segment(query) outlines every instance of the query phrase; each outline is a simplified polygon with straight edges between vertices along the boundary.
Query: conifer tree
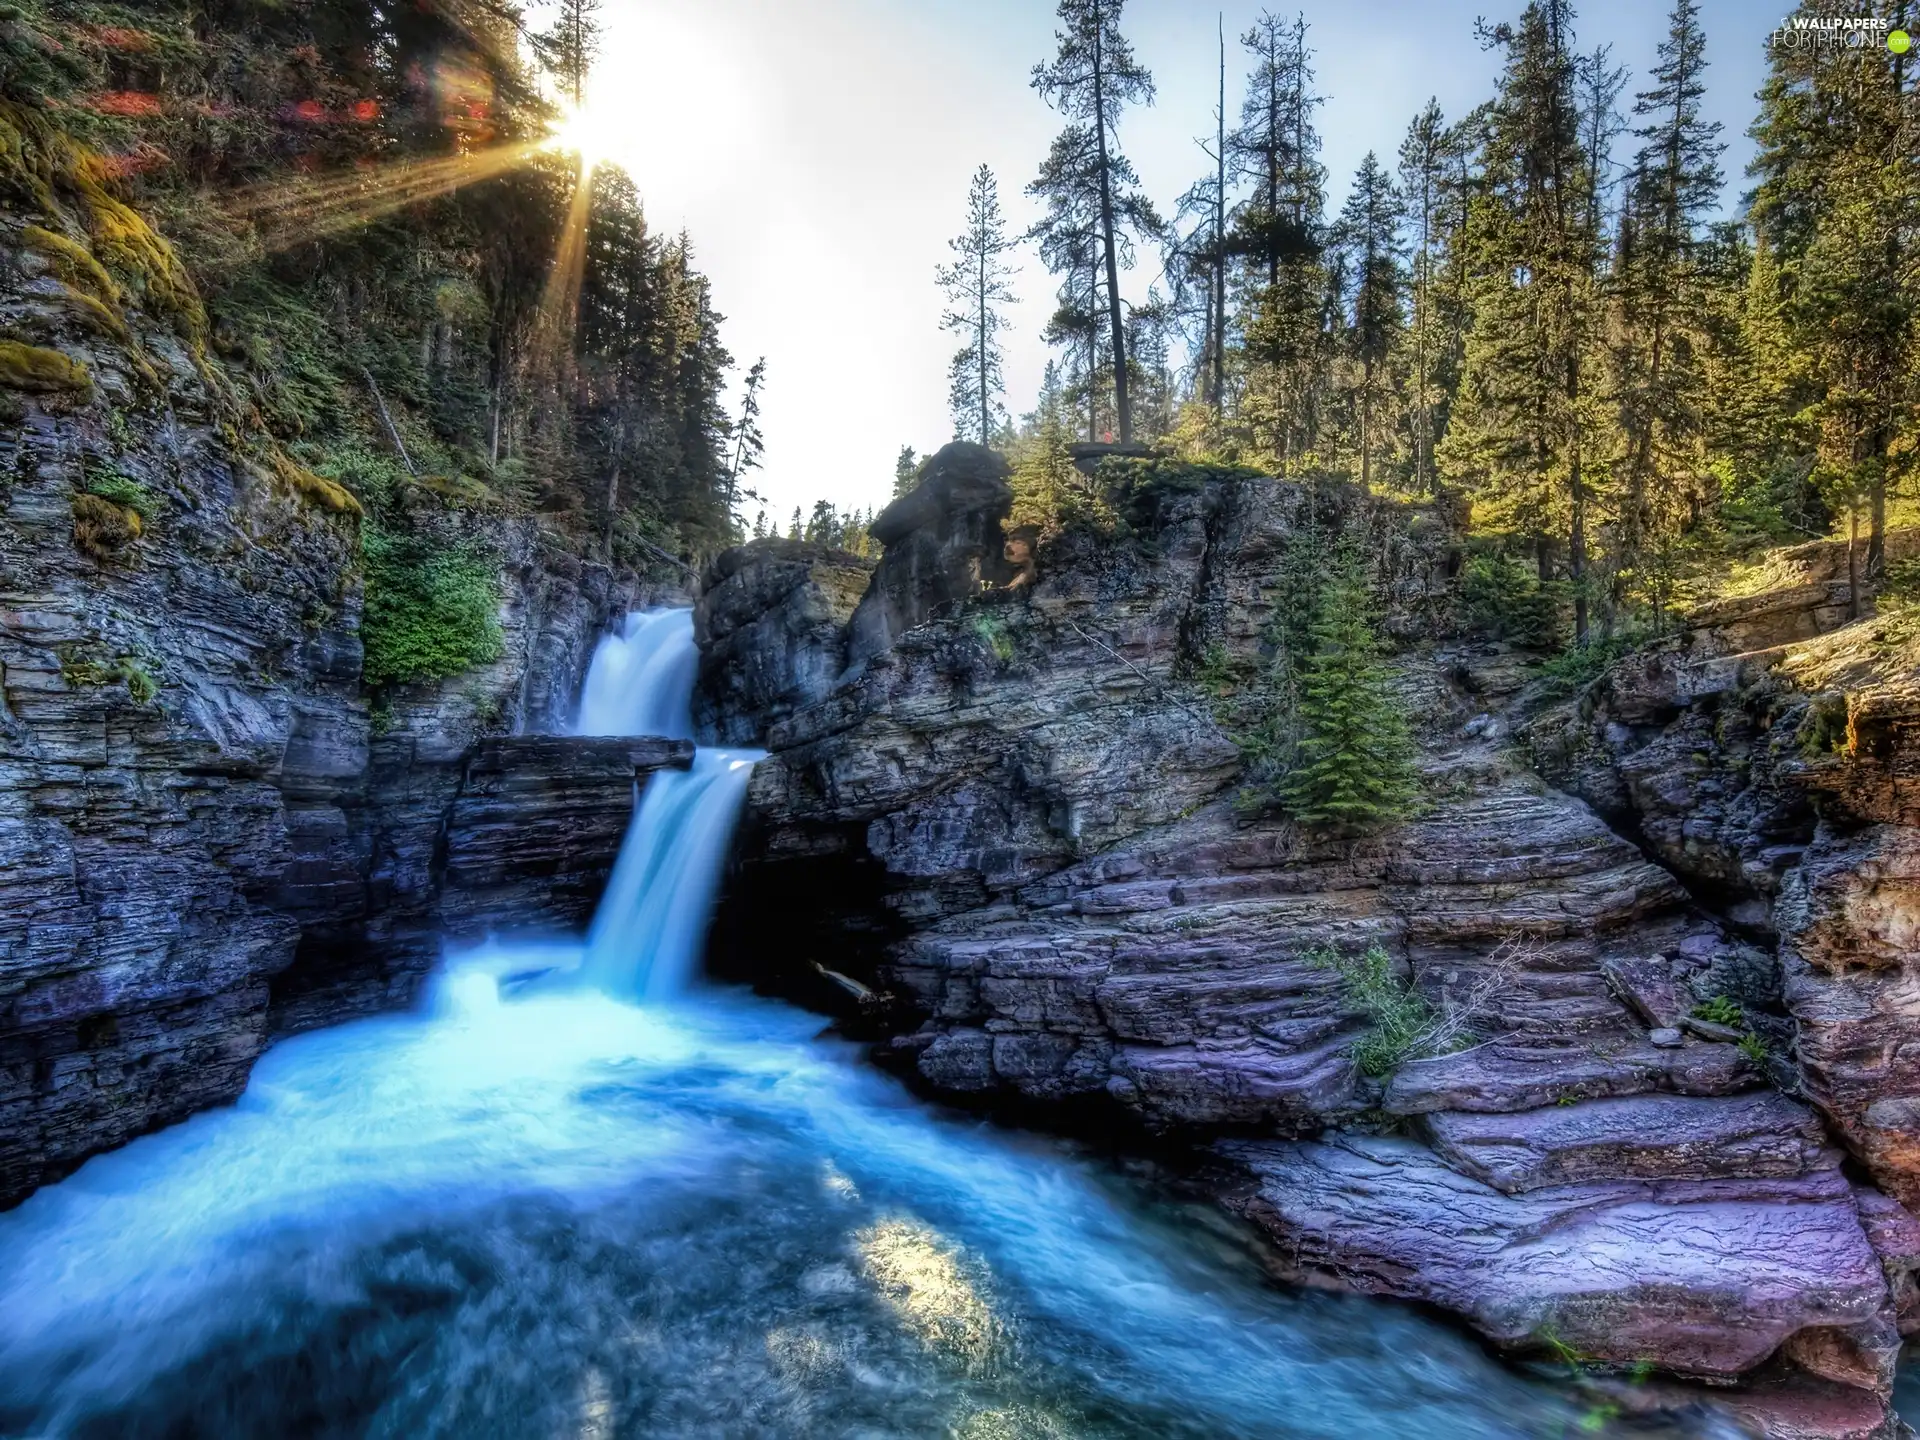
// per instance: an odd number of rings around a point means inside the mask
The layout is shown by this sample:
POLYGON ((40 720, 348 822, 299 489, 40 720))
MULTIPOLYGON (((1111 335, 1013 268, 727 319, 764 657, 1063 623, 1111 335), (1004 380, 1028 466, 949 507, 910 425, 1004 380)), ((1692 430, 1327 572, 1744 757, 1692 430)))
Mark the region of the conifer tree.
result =
POLYGON ((969 185, 966 229, 949 243, 957 258, 937 273, 950 308, 943 317, 942 328, 965 336, 951 363, 950 402, 958 435, 973 429, 973 437, 984 447, 992 444, 1003 409, 1001 404, 1003 351, 998 338, 1007 324, 1001 309, 1015 298, 1009 282, 1015 272, 1003 259, 1016 246, 1006 235, 994 174, 984 163, 974 174, 969 185))
POLYGON ((1336 229, 1336 239, 1350 265, 1352 280, 1351 321, 1345 332, 1346 347, 1359 368, 1356 440, 1361 458, 1360 483, 1370 486, 1376 443, 1376 422, 1385 410, 1383 393, 1388 360, 1398 343, 1403 322, 1402 298, 1404 278, 1401 265, 1399 231, 1403 210, 1402 198, 1375 154, 1369 151, 1354 181, 1336 229))
POLYGON ((1697 477, 1705 470, 1704 362, 1713 303, 1709 290, 1713 276, 1701 263, 1702 225, 1720 195, 1718 123, 1703 119, 1705 43, 1696 0, 1676 0, 1649 89, 1638 94, 1634 107, 1639 148, 1633 166, 1611 280, 1619 311, 1615 388, 1623 454, 1613 566, 1622 578, 1644 570, 1651 596, 1661 604, 1670 586, 1658 554, 1702 503, 1697 477))
POLYGON ((1920 223, 1920 130, 1907 74, 1908 56, 1879 49, 1835 59, 1814 50, 1775 47, 1754 133, 1761 149, 1750 171, 1758 180, 1750 216, 1764 243, 1774 247, 1784 276, 1791 277, 1784 309, 1796 346, 1807 355, 1813 391, 1811 415, 1818 428, 1817 465, 1822 487, 1857 523, 1864 513, 1869 531, 1863 577, 1876 580, 1883 567, 1888 489, 1910 444, 1914 404, 1915 283, 1913 234, 1920 223))
POLYGON ((1075 225, 1091 219, 1101 273, 1094 287, 1103 293, 1114 398, 1120 443, 1131 442, 1133 422, 1119 271, 1131 263, 1131 234, 1158 234, 1161 225, 1118 144, 1117 124, 1128 105, 1152 103, 1154 88, 1150 73, 1138 64, 1118 25, 1125 0, 1060 0, 1057 13, 1063 27, 1055 32, 1059 50, 1052 62, 1034 67, 1031 86, 1069 121, 1056 146, 1056 155, 1069 163, 1047 167, 1029 189, 1070 214, 1075 225))
POLYGON ((1316 93, 1304 17, 1289 24, 1266 12, 1241 39, 1254 58, 1239 125, 1228 144, 1250 187, 1234 216, 1234 246, 1245 262, 1245 333, 1248 358, 1259 374, 1250 387, 1250 418, 1264 430, 1276 461, 1283 465, 1312 451, 1319 440, 1319 408, 1329 363, 1325 318, 1329 279, 1324 261, 1324 169, 1318 161, 1319 139, 1312 113, 1325 99, 1316 93))
POLYGON ((549 29, 534 38, 535 52, 556 78, 562 90, 577 110, 583 103, 586 79, 598 54, 600 34, 599 12, 601 0, 557 0, 554 22, 549 29))
POLYGON ((1495 27, 1491 37, 1507 53, 1500 94, 1486 125, 1484 192, 1473 207, 1473 323, 1455 408, 1441 453, 1443 470, 1466 483, 1508 527, 1533 539, 1543 580, 1550 576, 1557 539, 1564 536, 1574 597, 1576 641, 1587 640, 1588 438, 1593 400, 1587 384, 1589 351, 1593 342, 1598 238, 1587 229, 1589 190, 1574 94, 1577 65, 1571 49, 1571 6, 1564 0, 1533 0, 1517 24, 1495 27))
POLYGON ((765 379, 766 359, 763 355, 755 363, 744 377, 740 416, 733 426, 733 455, 728 471, 725 504, 727 514, 731 517, 737 504, 744 500, 757 500, 762 498, 754 492, 740 490, 740 481, 745 472, 759 466, 764 452, 764 439, 759 427, 760 395, 765 379))
POLYGON ((1288 811, 1304 825, 1343 831, 1365 830, 1403 818, 1410 810, 1418 790, 1416 758, 1404 707, 1392 687, 1392 676, 1382 660, 1369 591, 1355 558, 1344 555, 1321 589, 1311 633, 1313 648, 1301 675, 1297 709, 1299 732, 1293 766, 1281 790, 1288 811))
POLYGON ((1431 98, 1411 124, 1399 150, 1400 184, 1410 236, 1412 256, 1410 283, 1412 314, 1409 329, 1414 362, 1408 419, 1413 458, 1413 487, 1421 493, 1431 492, 1434 482, 1434 453, 1437 437, 1435 386, 1446 391, 1451 369, 1445 364, 1446 336, 1439 291, 1442 283, 1441 270, 1450 239, 1457 234, 1450 204, 1462 142, 1459 132, 1447 126, 1437 98, 1431 98))
POLYGON ((918 483, 920 462, 912 446, 903 445, 896 459, 892 493, 896 498, 910 492, 918 483))

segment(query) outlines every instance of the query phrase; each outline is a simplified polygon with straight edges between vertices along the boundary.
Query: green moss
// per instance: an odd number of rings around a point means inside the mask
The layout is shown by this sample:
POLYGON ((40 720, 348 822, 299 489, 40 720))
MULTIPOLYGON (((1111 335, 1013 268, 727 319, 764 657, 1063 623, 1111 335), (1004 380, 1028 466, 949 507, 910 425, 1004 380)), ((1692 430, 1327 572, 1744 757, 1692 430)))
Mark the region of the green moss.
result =
POLYGON ((119 306, 123 297, 121 288, 88 249, 77 241, 37 225, 27 225, 20 238, 26 246, 48 260, 55 275, 68 285, 92 297, 107 306, 119 306))
POLYGON ((77 648, 62 652, 61 674, 66 683, 75 689, 95 689, 123 683, 131 700, 137 705, 149 705, 158 695, 161 687, 144 662, 135 656, 122 656, 111 659, 102 658, 96 648, 90 652, 77 648))
POLYGON ((85 485, 85 492, 136 513, 142 521, 151 520, 159 508, 158 498, 143 485, 118 471, 98 470, 89 473, 85 485))
POLYGON ((36 394, 67 394, 92 396, 92 379, 85 365, 57 351, 12 340, 0 340, 0 387, 36 394))
POLYGON ((269 452, 269 463, 276 477, 296 494, 308 502, 336 513, 359 516, 365 513, 362 504, 352 493, 339 484, 303 467, 275 448, 269 452))
POLYGON ((1796 732, 1795 741, 1800 754, 1807 759, 1818 759, 1848 751, 1851 745, 1850 708, 1845 694, 1830 693, 1817 696, 1812 701, 1796 732))
POLYGON ((140 515, 134 510, 97 495, 83 493, 75 496, 71 503, 73 518, 72 537, 76 548, 95 559, 104 562, 115 560, 142 535, 144 528, 140 515))
POLYGON ((471 544, 441 547, 422 537, 392 532, 369 525, 361 536, 366 588, 362 632, 364 656, 363 679, 370 688, 443 678, 498 659, 504 650, 497 613, 500 593, 493 558, 471 544))
POLYGON ((1001 665, 1008 664, 1015 656, 1015 645, 1004 621, 996 615, 980 614, 974 618, 971 628, 973 633, 1001 665))
POLYGON ((72 153, 70 162, 71 180, 84 202, 95 248, 108 264, 133 277, 149 309, 171 322, 179 333, 197 348, 205 342, 208 318, 198 290, 173 248, 137 212, 107 192, 99 158, 68 142, 72 153))

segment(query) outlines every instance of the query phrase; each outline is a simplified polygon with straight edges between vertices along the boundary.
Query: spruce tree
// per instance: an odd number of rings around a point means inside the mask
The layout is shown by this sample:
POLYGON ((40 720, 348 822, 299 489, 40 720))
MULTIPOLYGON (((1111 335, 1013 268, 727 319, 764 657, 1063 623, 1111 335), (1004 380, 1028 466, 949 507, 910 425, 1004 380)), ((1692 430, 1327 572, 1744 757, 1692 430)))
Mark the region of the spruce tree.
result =
POLYGON ((1411 124, 1399 152, 1400 183, 1412 255, 1409 289, 1412 307, 1409 334, 1412 352, 1412 390, 1407 408, 1413 459, 1412 478, 1415 491, 1430 494, 1434 484, 1434 453, 1438 435, 1436 386, 1445 393, 1452 368, 1445 363, 1447 346, 1440 291, 1448 242, 1457 232, 1449 221, 1454 209, 1449 203, 1462 142, 1458 131, 1447 126, 1437 99, 1432 97, 1411 124))
POLYGON ((554 21, 549 29, 534 37, 533 43, 536 54, 555 76, 562 90, 577 110, 583 103, 586 79, 598 54, 600 33, 599 18, 600 0, 556 0, 554 21))
POLYGON ((1469 214, 1473 246, 1472 321, 1460 387, 1441 457, 1446 474, 1464 482, 1499 524, 1533 539, 1543 580, 1550 577, 1556 544, 1563 536, 1574 594, 1576 641, 1586 641, 1588 619, 1587 570, 1590 437, 1594 403, 1588 365, 1596 323, 1597 236, 1588 229, 1590 191, 1574 93, 1578 66, 1571 49, 1571 9, 1565 0, 1534 0, 1516 25, 1495 27, 1492 37, 1507 53, 1501 92, 1486 124, 1484 189, 1469 214))
POLYGON ((1711 344, 1712 275, 1701 263, 1701 227, 1720 195, 1718 124, 1702 117, 1706 56, 1696 0, 1677 0, 1649 89, 1638 94, 1634 108, 1639 145, 1628 190, 1611 282, 1617 304, 1615 393, 1624 450, 1615 531, 1616 596, 1630 577, 1643 576, 1642 588, 1659 606, 1666 602, 1672 579, 1661 555, 1705 500, 1695 487, 1705 465, 1705 355, 1711 344))
POLYGON ((1915 156, 1915 101, 1907 79, 1908 57, 1882 48, 1836 57, 1807 49, 1775 47, 1753 134, 1761 147, 1750 172, 1758 179, 1750 217, 1762 240, 1774 248, 1788 285, 1784 310, 1797 347, 1807 355, 1813 392, 1810 414, 1818 430, 1817 462, 1822 486, 1857 522, 1863 511, 1869 527, 1863 578, 1877 579, 1883 567, 1888 485, 1913 441, 1915 312, 1914 235, 1920 224, 1920 159, 1915 156))
POLYGON ((1282 787, 1283 802, 1291 814, 1306 826, 1343 831, 1363 830, 1393 822, 1408 814, 1418 793, 1416 758, 1404 706, 1393 689, 1391 673, 1382 660, 1369 589, 1354 557, 1345 555, 1322 587, 1311 632, 1313 649, 1301 673, 1297 711, 1299 731, 1293 766, 1282 787))
POLYGON ((998 338, 1007 324, 1001 309, 1015 298, 1009 282, 1015 272, 1003 259, 1015 246, 1006 234, 993 172, 983 163, 969 183, 966 229, 949 243, 957 258, 937 273, 950 308, 942 318, 942 329, 962 334, 964 342, 951 361, 950 403, 959 436, 971 430, 979 445, 992 445, 1001 406, 1003 352, 998 338))
POLYGON ((1247 356, 1255 372, 1249 383, 1248 420, 1264 437, 1277 465, 1305 459, 1320 441, 1320 416, 1331 359, 1325 322, 1328 287, 1323 220, 1325 172, 1318 160, 1320 140, 1312 115, 1325 98, 1316 94, 1305 18, 1288 23, 1266 12, 1241 39, 1254 59, 1238 128, 1229 139, 1231 154, 1249 184, 1247 197, 1234 212, 1233 245, 1243 259, 1244 328, 1247 356))
POLYGON ((1059 0, 1056 58, 1033 69, 1031 86, 1070 122, 1060 140, 1076 163, 1045 169, 1029 190, 1092 220, 1101 274, 1095 285, 1104 295, 1115 407, 1121 444, 1131 442, 1133 425, 1122 301, 1119 290, 1119 271, 1131 261, 1130 234, 1157 234, 1161 227, 1131 165, 1118 148, 1117 126, 1127 106, 1152 103, 1154 87, 1150 73, 1138 64, 1118 25, 1125 0, 1059 0), (1055 194, 1057 187, 1071 187, 1073 195, 1055 194))
POLYGON ((892 493, 896 498, 911 492, 918 483, 920 462, 912 446, 903 444, 896 459, 892 493))
POLYGON ((1403 210, 1402 198, 1375 154, 1369 152, 1354 180, 1334 234, 1347 259, 1352 275, 1351 321, 1345 332, 1346 347, 1359 369, 1355 434, 1361 458, 1361 484, 1370 486, 1378 436, 1376 427, 1386 408, 1384 396, 1388 359, 1398 346, 1404 319, 1402 304, 1403 284, 1399 231, 1403 210))

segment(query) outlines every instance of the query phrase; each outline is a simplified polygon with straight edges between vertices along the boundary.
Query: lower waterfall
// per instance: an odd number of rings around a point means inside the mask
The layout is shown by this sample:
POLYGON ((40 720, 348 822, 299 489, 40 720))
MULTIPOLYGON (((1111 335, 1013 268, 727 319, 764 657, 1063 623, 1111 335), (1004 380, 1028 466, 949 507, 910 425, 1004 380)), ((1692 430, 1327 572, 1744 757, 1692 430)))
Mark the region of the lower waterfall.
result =
MULTIPOLYGON (((1240 1228, 1077 1146, 929 1108, 800 1010, 692 983, 715 889, 756 756, 703 749, 689 772, 657 774, 647 787, 589 937, 537 946, 498 944, 451 956, 422 1009, 287 1039, 266 1053, 240 1102, 127 1144, 0 1216, 0 1435, 101 1437, 792 1437, 1406 1437, 1506 1437, 1608 1433, 1616 1422, 1563 1387, 1492 1361, 1470 1338, 1404 1307, 1271 1285, 1240 1228)), ((690 675, 691 632, 673 618, 688 654, 661 648, 632 675, 690 675)), ((605 684, 596 701, 639 715, 654 701, 605 684)), ((667 637, 668 622, 653 617, 622 632, 667 637)))

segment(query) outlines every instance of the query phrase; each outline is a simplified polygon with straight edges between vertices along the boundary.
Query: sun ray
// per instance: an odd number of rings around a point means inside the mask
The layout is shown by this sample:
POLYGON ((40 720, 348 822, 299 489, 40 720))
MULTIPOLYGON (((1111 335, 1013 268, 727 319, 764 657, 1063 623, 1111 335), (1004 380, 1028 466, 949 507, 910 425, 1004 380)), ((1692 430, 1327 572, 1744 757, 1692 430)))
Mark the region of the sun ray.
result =
POLYGON ((534 359, 537 364, 555 364, 570 350, 584 276, 587 231, 592 209, 592 175, 583 157, 535 322, 534 359))
POLYGON ((220 209, 233 221, 253 221, 262 227, 268 248, 278 249, 354 228, 392 212, 497 177, 519 167, 546 147, 546 142, 509 145, 430 161, 408 161, 316 179, 279 180, 239 191, 221 201, 220 209))

